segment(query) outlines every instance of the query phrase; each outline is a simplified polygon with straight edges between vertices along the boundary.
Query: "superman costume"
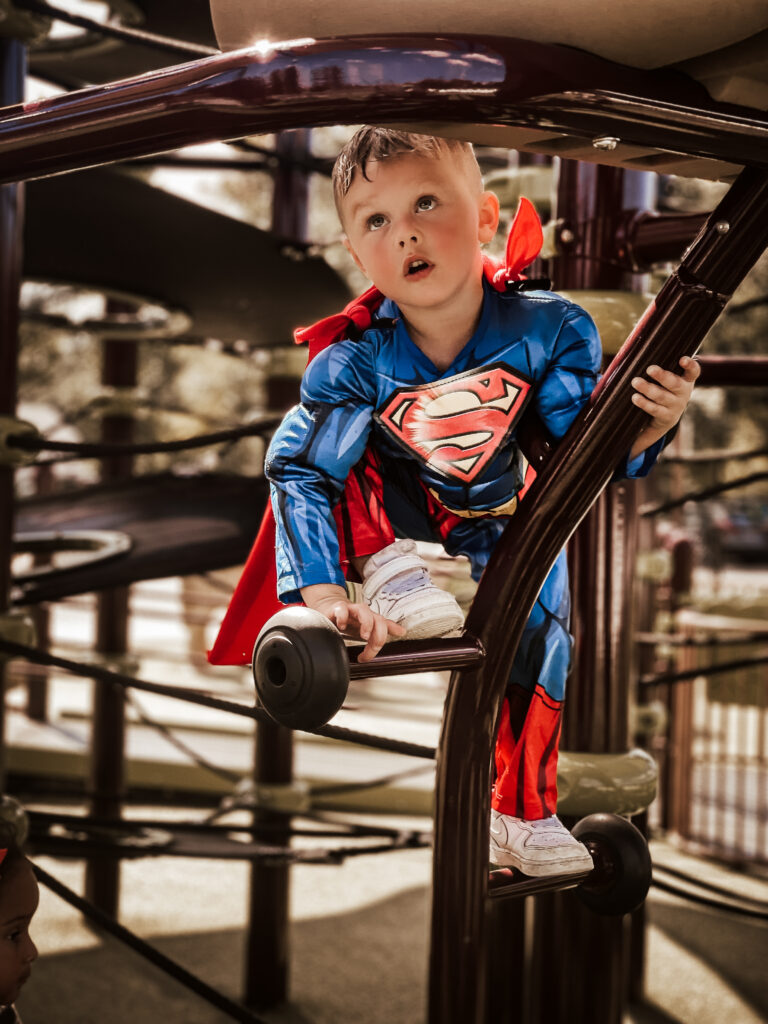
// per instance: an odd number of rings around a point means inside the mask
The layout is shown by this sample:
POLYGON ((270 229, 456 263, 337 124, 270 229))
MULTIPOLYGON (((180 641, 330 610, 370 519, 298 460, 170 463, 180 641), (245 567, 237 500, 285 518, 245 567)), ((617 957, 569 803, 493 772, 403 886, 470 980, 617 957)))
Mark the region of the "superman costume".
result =
MULTIPOLYGON (((301 403, 288 413, 270 445, 265 470, 271 484, 276 533, 277 594, 284 603, 300 601, 300 588, 317 583, 345 583, 341 565, 352 557, 373 554, 400 536, 440 542, 449 554, 468 556, 474 578, 478 580, 526 484, 527 464, 518 444, 519 419, 530 402, 551 438, 561 438, 596 385, 602 352, 595 325, 583 310, 552 292, 509 290, 510 260, 502 273, 487 266, 480 320, 471 338, 446 370, 441 374, 412 341, 396 305, 389 299, 364 304, 373 311, 359 333, 346 324, 347 337, 325 348, 312 358, 301 384, 301 403)), ((555 814, 557 747, 572 641, 568 632, 569 594, 565 554, 561 553, 541 589, 513 663, 497 741, 493 808, 503 813, 532 820, 555 814)), ((654 462, 660 443, 624 467, 624 475, 643 476, 654 462)))

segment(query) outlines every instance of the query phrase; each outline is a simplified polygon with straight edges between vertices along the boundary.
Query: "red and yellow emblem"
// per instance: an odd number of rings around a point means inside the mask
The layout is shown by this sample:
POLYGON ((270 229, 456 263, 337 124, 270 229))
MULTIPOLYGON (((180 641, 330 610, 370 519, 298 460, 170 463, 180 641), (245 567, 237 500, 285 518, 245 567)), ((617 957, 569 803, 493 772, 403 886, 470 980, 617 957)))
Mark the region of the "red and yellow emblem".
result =
POLYGON ((376 420, 404 447, 436 473, 468 483, 476 479, 499 449, 519 419, 531 393, 531 381, 500 363, 424 385, 397 389, 376 413, 376 420))

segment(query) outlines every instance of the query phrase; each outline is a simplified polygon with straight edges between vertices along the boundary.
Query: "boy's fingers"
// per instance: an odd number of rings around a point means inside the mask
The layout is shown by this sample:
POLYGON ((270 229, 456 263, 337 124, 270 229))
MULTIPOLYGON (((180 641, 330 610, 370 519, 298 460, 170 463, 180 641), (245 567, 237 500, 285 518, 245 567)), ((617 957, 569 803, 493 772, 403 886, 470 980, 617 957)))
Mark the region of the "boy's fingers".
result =
POLYGON ((338 630, 342 632, 346 629, 348 622, 348 606, 342 603, 339 603, 333 607, 333 616, 335 624, 338 630))
POLYGON ((671 390, 642 378, 635 378, 632 383, 636 393, 640 394, 646 398, 660 405, 664 405, 674 400, 675 396, 671 390))
POLYGON ((353 604, 347 606, 351 617, 357 621, 358 632, 361 639, 368 640, 374 624, 375 617, 373 612, 365 605, 353 604))
POLYGON ((374 613, 372 628, 365 647, 358 657, 358 662, 366 662, 372 660, 385 644, 390 636, 395 637, 402 637, 406 632, 403 626, 374 613))
MULTIPOLYGON (((675 393, 683 389, 686 385, 686 381, 685 377, 673 372, 664 370, 657 366, 650 366, 647 371, 648 375, 653 378, 657 385, 667 391, 675 393)), ((644 378, 636 378, 636 380, 644 380, 644 378)))
POLYGON ((364 649, 358 656, 358 662, 366 662, 372 660, 381 649, 386 641, 387 637, 387 628, 383 617, 371 613, 373 619, 364 649))
POLYGON ((691 357, 684 356, 680 360, 680 366, 684 369, 683 377, 688 382, 693 382, 698 379, 701 373, 701 367, 698 361, 691 357))

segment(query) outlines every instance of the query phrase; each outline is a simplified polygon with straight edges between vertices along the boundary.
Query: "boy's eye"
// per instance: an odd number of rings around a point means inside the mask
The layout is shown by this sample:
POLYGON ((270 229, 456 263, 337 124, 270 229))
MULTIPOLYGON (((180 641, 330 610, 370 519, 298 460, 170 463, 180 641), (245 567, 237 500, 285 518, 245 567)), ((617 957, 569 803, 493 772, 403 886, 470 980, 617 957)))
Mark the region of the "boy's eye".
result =
POLYGON ((423 196, 418 199, 416 206, 417 210, 424 212, 434 209, 436 204, 436 200, 434 196, 423 196))
POLYGON ((369 230, 377 230, 384 226, 386 220, 384 216, 380 214, 371 215, 367 220, 367 226, 369 230))

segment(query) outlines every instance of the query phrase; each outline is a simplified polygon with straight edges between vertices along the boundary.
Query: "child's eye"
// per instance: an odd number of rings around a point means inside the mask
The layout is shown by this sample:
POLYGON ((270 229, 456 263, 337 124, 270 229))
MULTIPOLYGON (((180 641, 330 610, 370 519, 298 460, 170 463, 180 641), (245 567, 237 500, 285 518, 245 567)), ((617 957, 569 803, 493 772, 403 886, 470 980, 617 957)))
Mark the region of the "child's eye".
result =
POLYGON ((386 222, 386 218, 380 214, 371 215, 367 220, 367 229, 374 231, 380 229, 386 222))
POLYGON ((421 196, 417 201, 416 206, 417 210, 423 212, 427 212, 435 208, 436 204, 436 200, 434 196, 428 196, 421 196))

